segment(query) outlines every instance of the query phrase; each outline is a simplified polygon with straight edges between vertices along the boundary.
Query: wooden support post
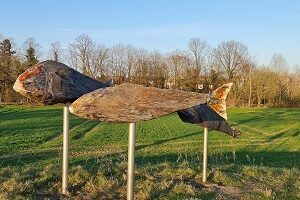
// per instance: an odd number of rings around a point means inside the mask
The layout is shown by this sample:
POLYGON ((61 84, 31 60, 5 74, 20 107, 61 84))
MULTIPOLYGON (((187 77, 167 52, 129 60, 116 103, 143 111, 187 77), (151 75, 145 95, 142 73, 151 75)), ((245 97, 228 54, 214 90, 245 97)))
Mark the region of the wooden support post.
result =
POLYGON ((208 128, 206 127, 204 127, 204 134, 203 149, 203 168, 202 177, 202 181, 204 184, 207 180, 207 168, 208 152, 208 128))
POLYGON ((68 173, 69 155, 69 105, 68 103, 64 105, 63 112, 63 157, 62 176, 62 193, 66 195, 67 193, 68 195, 68 173))
POLYGON ((135 155, 135 150, 136 124, 134 123, 130 123, 129 126, 128 152, 128 162, 127 187, 127 200, 133 200, 134 198, 134 173, 135 155))

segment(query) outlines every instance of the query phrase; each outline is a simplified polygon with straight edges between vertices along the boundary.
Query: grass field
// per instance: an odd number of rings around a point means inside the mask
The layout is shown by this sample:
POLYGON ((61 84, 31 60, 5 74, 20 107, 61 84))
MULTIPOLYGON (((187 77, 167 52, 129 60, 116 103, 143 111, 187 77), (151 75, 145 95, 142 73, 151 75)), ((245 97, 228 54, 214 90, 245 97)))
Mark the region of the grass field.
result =
MULTIPOLYGON (((209 132, 209 178, 206 186, 201 183, 202 135, 202 128, 181 122, 176 114, 137 124, 136 178, 135 187, 136 199, 300 199, 300 109, 247 109, 231 108, 229 112, 229 123, 241 129, 243 135, 238 139, 234 139, 225 134, 213 131, 209 132)), ((71 116, 70 145, 70 193, 67 197, 60 195, 61 179, 62 141, 62 110, 61 106, 43 107, 5 106, 0 108, 0 199, 126 199, 126 183, 128 124, 110 124, 103 122, 91 121, 71 116)))

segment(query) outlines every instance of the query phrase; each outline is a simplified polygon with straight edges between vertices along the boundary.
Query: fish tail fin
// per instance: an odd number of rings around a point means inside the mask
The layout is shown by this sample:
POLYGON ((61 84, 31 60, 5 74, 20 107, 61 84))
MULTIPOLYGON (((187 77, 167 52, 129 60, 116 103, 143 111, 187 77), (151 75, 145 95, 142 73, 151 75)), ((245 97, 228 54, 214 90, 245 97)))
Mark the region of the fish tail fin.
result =
POLYGON ((212 93, 210 96, 210 99, 208 103, 209 106, 222 117, 227 120, 226 103, 226 99, 229 92, 233 84, 234 83, 227 83, 218 88, 214 91, 212 93))

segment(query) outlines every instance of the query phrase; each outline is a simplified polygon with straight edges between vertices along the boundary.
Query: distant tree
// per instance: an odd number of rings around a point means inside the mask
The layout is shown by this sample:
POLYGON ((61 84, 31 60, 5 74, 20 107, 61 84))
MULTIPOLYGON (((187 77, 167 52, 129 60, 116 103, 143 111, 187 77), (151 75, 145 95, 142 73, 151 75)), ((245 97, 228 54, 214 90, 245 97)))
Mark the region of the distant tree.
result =
POLYGON ((125 57, 126 69, 125 67, 126 74, 126 78, 127 82, 133 82, 133 78, 134 66, 135 65, 137 52, 138 50, 131 45, 127 45, 125 48, 125 57))
POLYGON ((23 45, 25 49, 26 53, 25 54, 26 60, 24 64, 27 68, 32 66, 39 62, 38 60, 37 51, 38 47, 39 49, 39 46, 38 42, 37 44, 35 39, 30 37, 25 41, 23 45))
MULTIPOLYGON (((171 76, 173 88, 178 89, 182 88, 182 83, 183 81, 181 80, 183 72, 189 68, 190 68, 191 64, 191 60, 189 56, 184 52, 179 51, 175 51, 168 56, 168 61, 169 69, 171 76)), ((187 74, 191 72, 191 70, 188 71, 190 72, 186 71, 187 73, 187 74)), ((187 78, 186 75, 185 78, 187 78)), ((191 84, 190 82, 189 85, 191 84)))
POLYGON ((139 49, 139 50, 135 52, 134 63, 134 67, 132 70, 132 81, 137 84, 145 85, 147 86, 151 85, 152 80, 153 82, 152 77, 150 77, 151 72, 150 71, 150 62, 147 51, 143 49, 139 49))
MULTIPOLYGON (((180 89, 182 89, 188 91, 197 91, 197 85, 202 82, 199 76, 198 69, 194 67, 190 67, 188 66, 183 69, 180 80, 180 89)), ((188 61, 187 59, 186 61, 188 61)))
POLYGON ((103 44, 97 44, 89 35, 85 34, 80 34, 82 35, 77 36, 73 42, 69 44, 68 48, 67 57, 68 62, 71 66, 85 74, 94 78, 98 78, 103 79, 107 74, 107 70, 109 54, 109 49, 103 44))
POLYGON ((87 75, 91 75, 91 63, 93 52, 96 47, 96 45, 92 38, 89 35, 85 34, 81 34, 75 38, 75 41, 69 44, 68 49, 68 60, 70 65, 76 69, 80 70, 83 74, 87 75))
POLYGON ((272 71, 273 71, 279 75, 286 75, 288 72, 288 64, 286 60, 282 54, 277 54, 275 53, 272 57, 272 58, 269 65, 270 66, 272 71))
POLYGON ((2 65, 6 65, 9 66, 12 56, 12 55, 16 53, 15 51, 12 51, 12 45, 10 39, 4 39, 0 44, 0 49, 1 63, 2 65))
POLYGON ((257 105, 261 107, 261 104, 267 105, 268 104, 273 105, 279 92, 279 89, 277 84, 278 76, 274 71, 270 70, 270 68, 266 67, 262 67, 254 70, 255 77, 255 81, 253 83, 253 89, 256 95, 257 105))
POLYGON ((93 51, 91 58, 91 60, 90 73, 92 77, 102 79, 108 75, 107 72, 108 63, 109 53, 109 49, 104 46, 105 45, 100 44, 98 45, 97 45, 93 51))
POLYGON ((168 69, 167 62, 165 58, 160 52, 156 51, 153 51, 149 56, 149 74, 150 80, 152 84, 150 85, 152 86, 160 88, 164 88, 165 87, 165 83, 168 77, 168 69))
MULTIPOLYGON (((203 85, 201 92, 208 92, 211 84, 215 88, 229 81, 235 83, 229 95, 228 102, 229 105, 248 106, 258 105, 271 106, 300 106, 300 67, 295 67, 294 71, 288 71, 288 64, 285 58, 280 54, 274 54, 269 64, 264 67, 258 67, 252 57, 248 53, 247 47, 243 44, 237 41, 226 41, 219 44, 216 48, 212 49, 208 46, 206 42, 198 38, 193 38, 189 41, 187 50, 177 50, 168 54, 164 54, 158 51, 150 52, 143 49, 138 49, 130 45, 119 44, 109 47, 95 41, 88 34, 81 34, 75 38, 75 40, 68 45, 67 51, 64 52, 59 42, 51 43, 51 48, 47 56, 52 60, 59 61, 66 59, 69 65, 89 76, 104 81, 111 79, 117 84, 124 82, 129 82, 148 86, 152 86, 162 88, 173 88, 191 91, 199 91, 199 85, 203 85)), ((40 47, 34 38, 28 38, 23 45, 23 51, 17 50, 12 40, 4 37, 0 33, 0 102, 25 102, 26 100, 12 90, 12 86, 18 75, 22 73, 29 67, 37 63, 41 53, 40 47)))
POLYGON ((30 67, 36 64, 37 62, 38 64, 38 59, 36 57, 36 51, 33 47, 29 47, 26 51, 27 52, 26 57, 27 60, 26 61, 27 66, 30 67))
POLYGON ((256 69, 256 64, 253 60, 249 60, 249 62, 245 63, 244 72, 246 72, 245 74, 247 83, 246 86, 248 83, 249 88, 248 97, 248 107, 250 107, 252 106, 253 98, 253 82, 255 78, 254 70, 256 69))
POLYGON ((288 72, 288 64, 283 55, 279 54, 274 54, 272 57, 272 58, 269 65, 270 69, 271 70, 276 73, 277 77, 278 75, 278 79, 276 82, 278 86, 279 90, 278 97, 278 102, 279 104, 283 104, 283 98, 287 95, 288 91, 287 85, 289 81, 288 72))
POLYGON ((119 84, 125 81, 126 80, 127 64, 126 46, 119 44, 117 44, 110 48, 109 53, 109 61, 110 71, 116 83, 119 84))
POLYGON ((10 98, 12 91, 12 85, 16 77, 15 62, 15 58, 12 56, 16 53, 12 48, 12 43, 10 39, 7 38, 0 42, 0 101, 8 101, 10 98))
POLYGON ((210 48, 209 50, 208 48, 207 53, 204 62, 203 68, 202 72, 203 71, 201 79, 200 79, 203 86, 202 92, 208 92, 209 90, 209 86, 212 85, 215 87, 222 85, 225 81, 226 80, 225 77, 224 73, 222 73, 222 69, 221 68, 214 58, 213 54, 210 48))
POLYGON ((254 73, 256 68, 256 64, 254 58, 249 58, 249 59, 245 61, 239 71, 239 72, 234 81, 234 88, 237 95, 236 94, 237 99, 236 104, 242 104, 240 105, 251 107, 255 98, 253 94, 253 84, 256 80, 256 74, 254 73))
POLYGON ((197 70, 200 76, 201 71, 203 68, 205 64, 205 58, 208 50, 208 46, 206 42, 201 40, 200 38, 193 38, 189 41, 188 45, 189 49, 191 52, 193 56, 194 60, 194 64, 196 69, 193 70, 197 70))
POLYGON ((290 106, 300 106, 300 92, 299 88, 300 82, 300 66, 298 65, 297 64, 294 68, 293 72, 290 74, 288 84, 288 94, 290 102, 290 106))
POLYGON ((223 68, 227 76, 228 81, 232 81, 237 73, 238 71, 248 59, 248 48, 243 44, 239 42, 235 41, 225 41, 227 42, 222 42, 218 47, 213 50, 213 54, 217 64, 222 68, 223 68))
POLYGON ((61 46, 60 42, 55 42, 51 43, 51 45, 50 53, 52 60, 57 61, 59 61, 61 56, 63 52, 62 46, 61 46))
POLYGON ((222 85, 225 81, 224 78, 218 69, 216 68, 211 67, 208 72, 207 71, 204 77, 204 80, 202 82, 204 83, 202 92, 204 92, 208 93, 210 89, 209 88, 210 85, 212 85, 215 87, 222 85))

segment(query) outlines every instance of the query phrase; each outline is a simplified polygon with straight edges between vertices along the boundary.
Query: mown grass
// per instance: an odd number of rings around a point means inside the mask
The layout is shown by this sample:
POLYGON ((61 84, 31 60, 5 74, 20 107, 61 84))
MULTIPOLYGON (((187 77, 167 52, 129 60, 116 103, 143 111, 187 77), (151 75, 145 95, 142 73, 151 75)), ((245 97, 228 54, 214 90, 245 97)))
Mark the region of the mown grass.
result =
MULTIPOLYGON (((255 109, 233 108, 229 111, 229 122, 243 131, 240 139, 234 139, 224 134, 213 131, 209 132, 209 170, 210 174, 207 185, 201 184, 202 134, 202 128, 196 125, 186 124, 180 121, 176 114, 137 124, 136 171, 135 191, 136 199, 300 199, 300 136, 299 109, 255 109)), ((0 199, 126 199, 126 181, 128 124, 109 124, 104 122, 92 121, 71 116, 70 145, 70 195, 66 196, 61 195, 60 189, 61 185, 62 132, 62 106, 45 107, 5 106, 0 108, 0 199)))

